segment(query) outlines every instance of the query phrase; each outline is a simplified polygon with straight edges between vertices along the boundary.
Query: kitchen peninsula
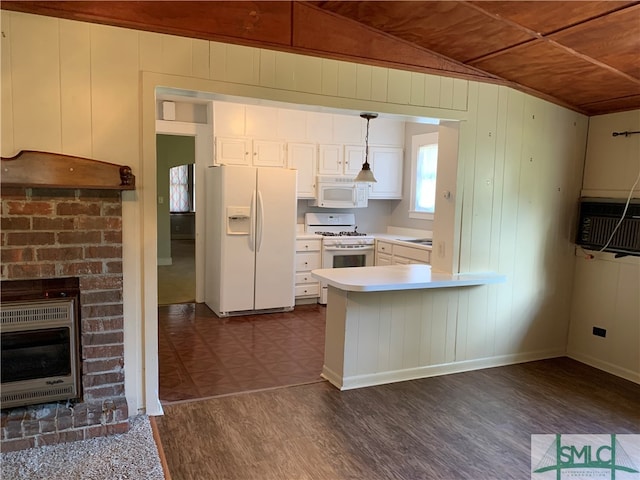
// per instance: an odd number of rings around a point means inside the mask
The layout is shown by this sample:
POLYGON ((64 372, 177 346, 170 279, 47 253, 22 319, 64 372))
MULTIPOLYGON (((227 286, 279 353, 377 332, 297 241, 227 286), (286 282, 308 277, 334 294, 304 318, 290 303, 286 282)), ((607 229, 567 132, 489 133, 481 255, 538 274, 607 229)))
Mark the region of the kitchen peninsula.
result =
POLYGON ((326 322, 325 360, 322 376, 339 389, 344 390, 467 370, 469 366, 455 360, 455 349, 460 295, 468 288, 489 288, 490 284, 504 283, 507 277, 493 273, 455 275, 433 271, 429 265, 391 265, 389 266, 363 267, 312 270, 312 275, 329 285, 326 322))

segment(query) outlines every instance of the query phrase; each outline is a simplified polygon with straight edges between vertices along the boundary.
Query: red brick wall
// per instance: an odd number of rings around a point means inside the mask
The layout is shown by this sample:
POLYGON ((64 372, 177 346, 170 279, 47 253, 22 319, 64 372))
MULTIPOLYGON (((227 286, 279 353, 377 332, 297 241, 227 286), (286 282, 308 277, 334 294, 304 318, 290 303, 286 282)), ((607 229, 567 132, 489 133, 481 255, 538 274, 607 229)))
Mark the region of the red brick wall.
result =
POLYGON ((122 300, 122 228, 120 191, 107 190, 39 189, 3 188, 1 192, 1 225, 0 238, 1 262, 0 279, 5 280, 68 277, 79 277, 81 294, 81 322, 83 409, 105 411, 104 404, 117 405, 118 413, 109 416, 95 415, 93 421, 83 425, 72 425, 64 431, 44 432, 41 427, 27 429, 33 408, 17 409, 10 415, 3 411, 2 442, 3 450, 11 448, 11 443, 19 448, 55 442, 54 435, 61 441, 95 436, 95 432, 106 434, 125 428, 127 423, 123 365, 124 343, 124 324, 122 300), (6 422, 20 418, 21 429, 6 422), (17 430, 28 433, 17 443, 17 430))

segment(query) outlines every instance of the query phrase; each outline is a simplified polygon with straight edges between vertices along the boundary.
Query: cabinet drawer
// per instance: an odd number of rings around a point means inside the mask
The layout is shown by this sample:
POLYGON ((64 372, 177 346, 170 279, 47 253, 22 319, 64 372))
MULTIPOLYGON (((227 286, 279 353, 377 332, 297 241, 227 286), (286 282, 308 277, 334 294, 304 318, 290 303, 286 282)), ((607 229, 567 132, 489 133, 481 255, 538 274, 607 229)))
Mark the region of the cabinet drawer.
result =
POLYGON ((310 296, 319 296, 320 289, 319 284, 315 284, 303 285, 295 285, 295 297, 310 296))
POLYGON ((408 259, 413 260, 420 262, 428 263, 430 258, 430 252, 427 250, 409 247, 404 246, 400 245, 394 245, 394 251, 393 249, 394 256, 399 256, 404 257, 408 259))
POLYGON ((407 265, 411 263, 411 260, 407 258, 403 257, 399 257, 394 255, 393 260, 393 264, 403 265, 407 265))
POLYGON ((392 254, 392 249, 393 247, 391 243, 384 242, 382 241, 378 241, 377 244, 377 251, 383 253, 392 254))
POLYGON ((296 272, 308 271, 314 269, 320 268, 321 264, 321 258, 319 254, 314 252, 315 253, 296 253, 296 272))
POLYGON ((378 266, 387 265, 391 265, 392 263, 392 256, 388 254, 384 253, 377 252, 376 256, 376 260, 375 264, 378 266))
POLYGON ((315 251, 320 251, 322 239, 311 239, 309 240, 296 240, 296 252, 315 251))
POLYGON ((299 273, 296 273, 295 278, 295 285, 302 284, 318 283, 318 280, 313 277, 312 276, 310 272, 303 272, 299 273))

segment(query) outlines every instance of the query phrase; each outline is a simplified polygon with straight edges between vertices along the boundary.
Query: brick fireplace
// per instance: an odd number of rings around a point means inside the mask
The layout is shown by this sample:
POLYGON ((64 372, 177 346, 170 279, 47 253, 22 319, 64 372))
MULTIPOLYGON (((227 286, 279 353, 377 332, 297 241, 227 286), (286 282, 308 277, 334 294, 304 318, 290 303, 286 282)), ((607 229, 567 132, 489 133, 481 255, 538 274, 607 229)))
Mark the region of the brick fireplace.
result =
POLYGON ((126 432, 129 427, 124 387, 124 355, 122 288, 122 245, 121 192, 117 190, 3 187, 0 196, 2 201, 0 242, 2 262, 0 276, 1 281, 32 279, 78 277, 80 289, 80 329, 82 398, 75 402, 60 402, 5 409, 1 413, 1 442, 3 452, 126 432))

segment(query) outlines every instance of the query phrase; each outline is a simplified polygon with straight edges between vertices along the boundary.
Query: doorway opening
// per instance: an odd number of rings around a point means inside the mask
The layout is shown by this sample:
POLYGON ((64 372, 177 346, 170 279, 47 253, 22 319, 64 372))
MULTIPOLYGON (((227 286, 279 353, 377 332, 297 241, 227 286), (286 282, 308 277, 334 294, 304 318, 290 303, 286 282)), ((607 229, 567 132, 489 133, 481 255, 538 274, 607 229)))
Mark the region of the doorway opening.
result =
POLYGON ((196 301, 195 247, 195 223, 196 213, 195 190, 195 138, 191 136, 165 135, 157 135, 157 192, 158 197, 157 214, 158 282, 158 305, 192 303, 196 301))

